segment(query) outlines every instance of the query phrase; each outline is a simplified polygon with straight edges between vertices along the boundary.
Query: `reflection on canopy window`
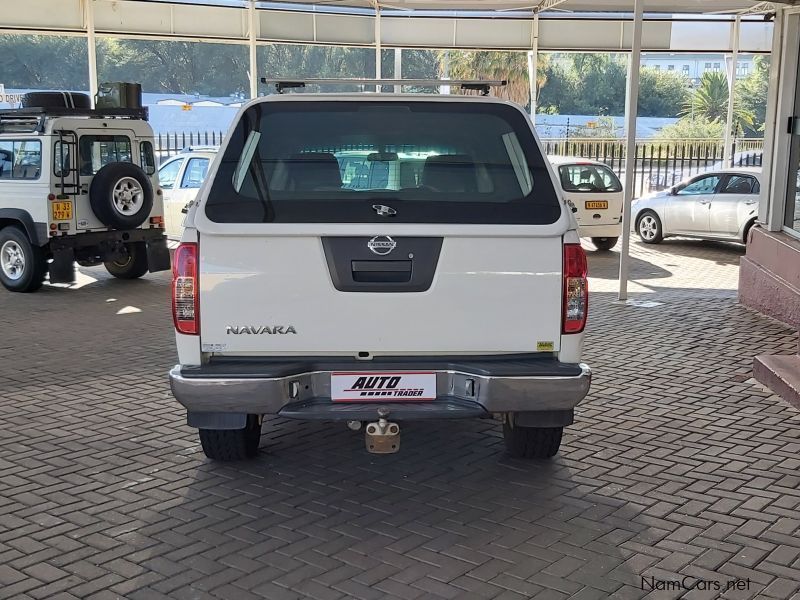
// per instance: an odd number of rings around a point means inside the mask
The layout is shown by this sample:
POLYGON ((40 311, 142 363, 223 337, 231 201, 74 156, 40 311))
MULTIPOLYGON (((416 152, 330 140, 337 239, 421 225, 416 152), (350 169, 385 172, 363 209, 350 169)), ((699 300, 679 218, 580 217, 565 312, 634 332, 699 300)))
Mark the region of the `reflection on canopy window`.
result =
POLYGON ((397 211, 395 222, 544 224, 556 222, 562 212, 547 167, 524 114, 511 106, 490 103, 443 103, 417 100, 411 101, 333 102, 321 100, 298 103, 262 102, 246 111, 231 136, 206 201, 206 216, 215 222, 374 222, 373 203, 390 203, 397 211))

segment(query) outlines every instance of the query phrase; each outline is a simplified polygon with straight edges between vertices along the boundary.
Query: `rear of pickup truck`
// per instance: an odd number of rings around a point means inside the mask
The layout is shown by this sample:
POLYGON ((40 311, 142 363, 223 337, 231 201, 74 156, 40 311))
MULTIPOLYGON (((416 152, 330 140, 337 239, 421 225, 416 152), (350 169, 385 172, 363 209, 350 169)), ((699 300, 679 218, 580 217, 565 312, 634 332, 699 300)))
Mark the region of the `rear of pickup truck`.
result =
POLYGON ((242 459, 257 453, 263 415, 275 414, 288 418, 347 422, 354 430, 366 423, 366 450, 381 453, 399 450, 401 421, 494 417, 501 418, 508 452, 521 457, 550 457, 558 451, 564 426, 572 423, 574 408, 587 395, 592 372, 579 360, 588 307, 587 267, 571 214, 556 191, 555 181, 527 116, 517 106, 490 98, 297 94, 256 100, 242 109, 186 221, 186 229, 174 260, 173 303, 179 363, 169 374, 174 397, 187 409, 189 425, 198 428, 204 451, 211 459, 242 459))

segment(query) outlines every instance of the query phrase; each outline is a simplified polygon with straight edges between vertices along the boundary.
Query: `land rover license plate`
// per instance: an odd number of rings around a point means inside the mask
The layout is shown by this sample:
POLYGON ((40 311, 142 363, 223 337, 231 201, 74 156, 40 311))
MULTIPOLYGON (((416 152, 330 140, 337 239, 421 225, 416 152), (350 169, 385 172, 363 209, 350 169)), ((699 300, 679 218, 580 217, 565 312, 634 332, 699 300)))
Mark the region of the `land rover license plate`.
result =
POLYGON ((432 372, 333 372, 331 376, 331 399, 336 402, 386 402, 409 401, 428 401, 436 399, 436 374, 432 372))
POLYGON ((71 220, 73 217, 73 205, 71 201, 61 201, 57 202, 52 202, 51 208, 52 221, 58 221, 71 220))

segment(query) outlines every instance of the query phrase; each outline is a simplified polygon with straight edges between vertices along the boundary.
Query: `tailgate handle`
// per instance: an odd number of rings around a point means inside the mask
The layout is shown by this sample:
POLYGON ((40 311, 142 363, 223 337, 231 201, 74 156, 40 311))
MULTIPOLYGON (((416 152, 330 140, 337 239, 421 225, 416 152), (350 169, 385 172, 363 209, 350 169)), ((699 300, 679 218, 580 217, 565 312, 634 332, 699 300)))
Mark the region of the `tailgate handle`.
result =
POLYGON ((399 261, 385 260, 381 261, 361 260, 355 260, 351 262, 353 281, 357 282, 372 283, 401 283, 410 282, 412 271, 412 260, 406 260, 399 261))

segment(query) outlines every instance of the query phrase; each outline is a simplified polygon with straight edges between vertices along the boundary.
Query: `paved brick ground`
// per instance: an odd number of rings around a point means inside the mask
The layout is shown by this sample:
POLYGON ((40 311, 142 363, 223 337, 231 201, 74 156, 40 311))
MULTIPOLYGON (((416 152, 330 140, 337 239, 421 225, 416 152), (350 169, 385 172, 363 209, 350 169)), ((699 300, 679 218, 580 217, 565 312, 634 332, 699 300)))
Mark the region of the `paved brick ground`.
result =
POLYGON ((245 464, 222 465, 207 463, 168 390, 165 373, 174 360, 165 276, 150 276, 136 283, 110 280, 101 269, 86 269, 76 288, 50 287, 31 297, 0 292, 0 598, 233 598, 483 598, 590 599, 646 597, 641 577, 701 584, 693 590, 656 591, 647 598, 800 598, 800 414, 750 381, 751 357, 758 352, 794 352, 797 334, 736 305, 735 288, 740 246, 671 240, 658 247, 633 246, 634 305, 615 304, 616 253, 592 256, 592 314, 586 354, 596 373, 592 391, 567 434, 560 456, 550 462, 521 462, 504 457, 498 424, 489 421, 407 425, 401 454, 381 458, 364 454, 362 437, 339 426, 272 421, 266 425, 259 459, 245 464), (704 590, 740 578, 748 589, 704 590))

